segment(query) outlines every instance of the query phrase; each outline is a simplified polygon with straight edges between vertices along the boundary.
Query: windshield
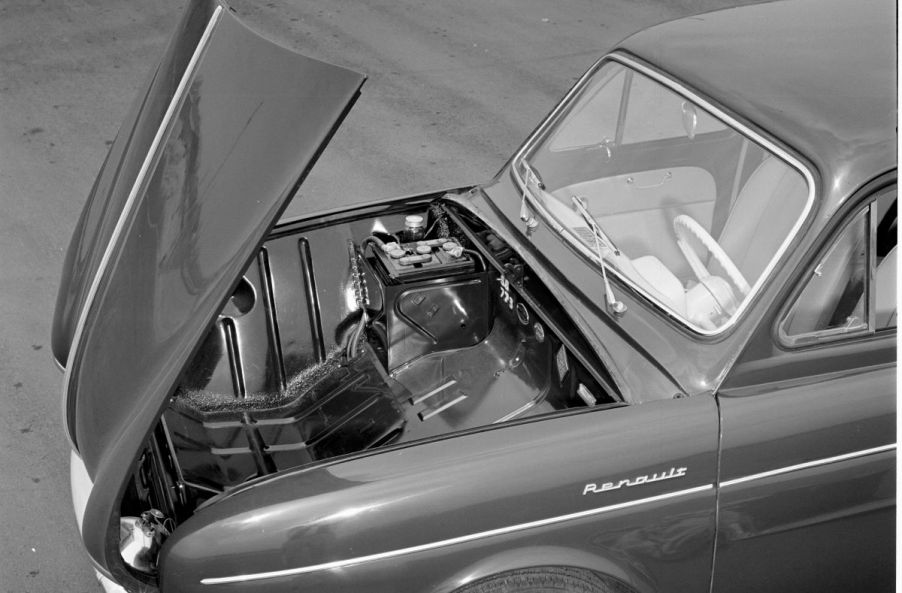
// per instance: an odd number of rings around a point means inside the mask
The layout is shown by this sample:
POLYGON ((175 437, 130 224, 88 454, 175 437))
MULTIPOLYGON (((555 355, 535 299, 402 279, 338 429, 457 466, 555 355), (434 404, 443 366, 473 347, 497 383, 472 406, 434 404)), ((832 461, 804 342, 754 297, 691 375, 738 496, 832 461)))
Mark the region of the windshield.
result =
POLYGON ((726 118, 714 115, 701 100, 691 100, 636 68, 608 59, 580 83, 514 161, 514 174, 537 209, 591 260, 603 259, 614 273, 671 315, 700 333, 715 334, 734 322, 762 284, 809 211, 812 195, 800 165, 773 150, 751 132, 742 132, 726 118))

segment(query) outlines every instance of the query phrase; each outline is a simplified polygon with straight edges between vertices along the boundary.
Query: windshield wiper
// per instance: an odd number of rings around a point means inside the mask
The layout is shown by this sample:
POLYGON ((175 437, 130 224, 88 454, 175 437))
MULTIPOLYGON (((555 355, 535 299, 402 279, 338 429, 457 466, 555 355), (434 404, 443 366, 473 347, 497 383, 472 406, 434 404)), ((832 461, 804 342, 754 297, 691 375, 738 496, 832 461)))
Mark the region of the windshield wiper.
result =
POLYGON ((599 241, 616 256, 619 257, 621 253, 614 243, 600 227, 588 211, 583 197, 572 196, 571 200, 576 211, 580 214, 591 230, 596 243, 596 249, 600 248, 599 241))
POLYGON ((627 309, 626 305, 615 297, 606 273, 605 255, 602 249, 603 246, 617 258, 622 254, 612 241, 597 224, 587 209, 583 199, 572 195, 571 200, 574 207, 588 226, 593 236, 595 249, 601 268, 605 294, 605 301, 609 311, 618 317, 623 315, 627 309))

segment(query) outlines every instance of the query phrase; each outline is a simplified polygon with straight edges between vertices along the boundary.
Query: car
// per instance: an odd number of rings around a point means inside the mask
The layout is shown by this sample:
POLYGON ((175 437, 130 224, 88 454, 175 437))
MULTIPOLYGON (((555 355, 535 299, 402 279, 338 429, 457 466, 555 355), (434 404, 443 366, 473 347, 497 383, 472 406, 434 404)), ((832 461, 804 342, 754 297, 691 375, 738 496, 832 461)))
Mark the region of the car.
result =
POLYGON ((891 3, 795 0, 730 9, 654 26, 626 39, 592 65, 490 182, 325 211, 275 223, 360 92, 363 75, 289 52, 254 34, 221 1, 196 0, 189 5, 158 67, 121 127, 79 219, 66 257, 53 327, 53 354, 64 371, 64 415, 71 446, 73 500, 84 545, 107 588, 169 592, 338 591, 450 593, 889 590, 895 565, 897 183, 894 8, 891 3))

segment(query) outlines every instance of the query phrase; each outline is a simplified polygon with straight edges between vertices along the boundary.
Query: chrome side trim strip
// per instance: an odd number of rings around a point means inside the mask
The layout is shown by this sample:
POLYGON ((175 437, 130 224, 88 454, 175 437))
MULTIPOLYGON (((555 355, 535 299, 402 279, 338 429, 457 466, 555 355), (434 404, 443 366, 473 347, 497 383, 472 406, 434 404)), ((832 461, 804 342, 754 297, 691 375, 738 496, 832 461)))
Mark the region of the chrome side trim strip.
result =
POLYGON ((203 578, 200 583, 207 585, 247 582, 297 575, 357 565, 431 550, 491 537, 509 534, 593 516, 641 505, 707 491, 714 488, 713 484, 705 485, 669 493, 549 518, 466 535, 430 543, 364 556, 320 564, 268 572, 220 577, 203 578))
POLYGON ((140 190, 151 167, 157 156, 160 146, 186 90, 215 27, 219 20, 222 12, 222 5, 218 5, 211 16, 171 100, 140 169, 106 247, 96 273, 91 283, 84 305, 81 309, 65 367, 62 397, 62 407, 65 433, 71 448, 75 449, 73 435, 70 434, 68 416, 68 399, 71 387, 75 357, 82 339, 89 311, 93 306, 101 280, 105 275, 114 251, 120 242, 126 223, 131 217, 140 190))
POLYGON ((719 487, 728 487, 739 484, 784 474, 796 471, 830 464, 851 459, 868 456, 873 454, 895 450, 898 445, 892 444, 853 452, 836 456, 812 461, 785 467, 721 482, 719 487))

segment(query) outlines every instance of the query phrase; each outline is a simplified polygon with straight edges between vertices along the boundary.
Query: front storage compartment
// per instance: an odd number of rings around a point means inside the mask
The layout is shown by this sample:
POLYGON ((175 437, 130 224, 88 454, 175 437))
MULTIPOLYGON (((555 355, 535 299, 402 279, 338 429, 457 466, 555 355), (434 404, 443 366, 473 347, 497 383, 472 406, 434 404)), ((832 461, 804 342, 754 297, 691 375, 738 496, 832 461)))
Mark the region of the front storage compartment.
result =
POLYGON ((282 226, 274 232, 239 282, 181 379, 135 471, 122 504, 123 521, 144 517, 157 540, 162 540, 201 505, 210 504, 216 496, 247 481, 340 456, 573 408, 615 403, 617 399, 609 377, 599 368, 577 329, 561 313, 548 293, 506 244, 460 207, 439 197, 282 226))

